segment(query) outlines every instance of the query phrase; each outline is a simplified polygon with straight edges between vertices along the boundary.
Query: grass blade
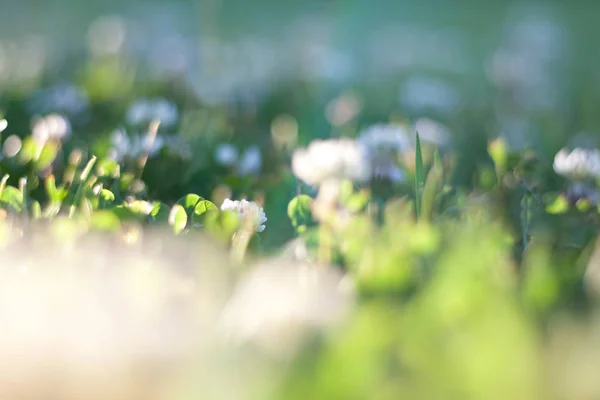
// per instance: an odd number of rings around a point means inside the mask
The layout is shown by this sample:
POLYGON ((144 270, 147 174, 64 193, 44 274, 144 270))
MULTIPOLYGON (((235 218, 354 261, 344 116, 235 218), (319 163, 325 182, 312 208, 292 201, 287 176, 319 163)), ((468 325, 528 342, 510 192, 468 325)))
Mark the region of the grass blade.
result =
POLYGON ((436 206, 437 200, 439 200, 438 195, 440 193, 443 182, 443 168, 439 152, 436 151, 434 159, 433 165, 428 174, 422 190, 420 205, 421 205, 419 219, 426 221, 430 221, 433 216, 434 210, 436 206))
POLYGON ((80 175, 79 179, 79 183, 73 197, 73 201, 69 210, 69 217, 73 217, 75 212, 81 201, 81 198, 83 194, 83 189, 87 182, 93 167, 97 160, 97 156, 92 156, 88 162, 84 167, 80 175))
POLYGON ((5 174, 0 182, 0 197, 1 197, 3 193, 6 186, 8 180, 10 176, 9 174, 5 174))
POLYGON ((416 215, 418 219, 420 217, 421 209, 421 202, 422 190, 424 185, 425 177, 425 173, 423 164, 422 151, 418 132, 416 132, 416 142, 415 169, 415 197, 416 215))

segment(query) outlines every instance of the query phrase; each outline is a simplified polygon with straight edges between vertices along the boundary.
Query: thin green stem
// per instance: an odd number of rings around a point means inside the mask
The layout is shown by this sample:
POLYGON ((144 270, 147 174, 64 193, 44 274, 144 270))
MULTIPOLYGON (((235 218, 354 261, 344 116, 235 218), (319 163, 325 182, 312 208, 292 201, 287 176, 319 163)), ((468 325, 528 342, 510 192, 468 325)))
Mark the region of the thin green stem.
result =
POLYGON ((9 174, 5 174, 0 182, 0 198, 1 198, 5 188, 8 180, 10 177, 10 175, 9 174))
POLYGON ((79 183, 74 196, 73 201, 69 209, 69 217, 73 217, 78 206, 81 200, 83 193, 83 189, 87 182, 93 167, 97 160, 97 156, 92 156, 83 169, 80 175, 79 183))
POLYGON ((245 221, 240 229, 237 231, 232 239, 231 256, 233 262, 237 264, 242 264, 245 258, 247 250, 254 232, 254 228, 251 223, 251 221, 245 221))

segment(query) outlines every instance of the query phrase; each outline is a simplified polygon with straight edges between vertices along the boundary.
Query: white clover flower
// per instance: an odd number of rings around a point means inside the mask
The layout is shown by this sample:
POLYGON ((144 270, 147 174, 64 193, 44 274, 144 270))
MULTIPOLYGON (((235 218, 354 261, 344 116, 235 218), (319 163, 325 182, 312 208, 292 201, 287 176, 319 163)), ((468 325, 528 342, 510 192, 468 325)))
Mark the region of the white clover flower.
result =
POLYGON ((244 199, 240 201, 233 201, 228 198, 226 198, 221 206, 221 211, 236 211, 241 218, 243 223, 250 220, 254 229, 258 232, 263 232, 265 228, 265 223, 267 219, 263 208, 258 206, 255 202, 248 201, 244 199))
POLYGON ((60 140, 71 134, 71 126, 69 120, 64 116, 57 114, 50 114, 45 117, 37 119, 34 121, 32 129, 32 136, 37 142, 42 144, 51 139, 56 139, 60 140))
POLYGON ((162 98, 150 100, 146 99, 140 100, 131 105, 127 111, 126 118, 127 122, 131 125, 136 126, 147 124, 156 119, 160 120, 161 126, 168 127, 175 125, 178 119, 178 112, 177 107, 174 103, 162 98))
POLYGON ((570 152, 565 147, 556 154, 553 166, 556 173, 565 177, 576 180, 588 178, 600 179, 600 151, 596 149, 589 149, 577 148, 570 152))
POLYGON ((367 181, 371 176, 371 167, 368 152, 362 144, 356 141, 349 139, 332 139, 328 140, 315 140, 306 148, 299 149, 294 152, 292 160, 292 170, 297 177, 309 185, 319 185, 326 181, 347 179, 357 181, 367 181))
POLYGON ((251 146, 244 152, 238 164, 237 169, 239 174, 243 176, 250 175, 255 175, 259 173, 261 169, 262 165, 262 155, 259 146, 251 146))
POLYGON ((8 124, 7 120, 5 119, 0 119, 0 133, 1 133, 7 128, 8 124))
POLYGON ((231 144, 227 143, 223 143, 216 147, 214 154, 214 158, 216 162, 222 166, 228 167, 232 166, 238 161, 239 153, 235 146, 231 144))
POLYGON ((373 173, 374 177, 381 177, 389 179, 394 182, 401 182, 404 178, 404 173, 401 168, 397 165, 398 157, 406 151, 414 148, 414 147, 408 132, 404 127, 392 124, 377 124, 366 128, 361 132, 358 141, 364 145, 370 157, 372 163, 373 173))

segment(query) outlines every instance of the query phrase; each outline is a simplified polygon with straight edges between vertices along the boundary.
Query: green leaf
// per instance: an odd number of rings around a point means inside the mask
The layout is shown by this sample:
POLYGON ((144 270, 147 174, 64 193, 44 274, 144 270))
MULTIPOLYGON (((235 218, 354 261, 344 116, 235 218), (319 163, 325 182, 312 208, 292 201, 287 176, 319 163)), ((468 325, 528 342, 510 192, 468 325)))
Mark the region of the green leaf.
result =
POLYGON ((52 164, 56 158, 58 153, 60 144, 54 141, 47 141, 43 146, 35 163, 35 167, 39 170, 43 170, 52 164))
POLYGON ((434 154, 433 168, 441 174, 443 174, 443 165, 442 160, 440 154, 438 150, 436 150, 434 154))
POLYGON ((67 190, 63 188, 57 188, 54 175, 49 175, 45 180, 45 186, 46 192, 51 201, 55 203, 61 203, 65 199, 68 194, 67 190))
POLYGON ((6 184, 10 176, 9 174, 5 174, 0 182, 0 197, 1 197, 3 193, 6 186, 6 184))
POLYGON ((171 225, 175 234, 180 234, 185 228, 187 224, 188 216, 184 207, 180 204, 176 204, 171 208, 168 219, 169 225, 171 225))
POLYGON ((119 175, 120 169, 119 165, 116 161, 108 159, 101 159, 97 164, 95 169, 96 173, 99 177, 118 177, 119 175))
POLYGON ((593 203, 589 200, 585 198, 582 198, 578 200, 575 205, 578 210, 578 211, 583 212, 589 211, 592 207, 593 203))
POLYGON ((85 199, 83 196, 86 185, 91 172, 93 167, 96 162, 97 158, 96 156, 92 156, 85 166, 80 174, 78 184, 74 187, 76 187, 75 192, 73 196, 72 203, 69 212, 69 216, 73 216, 76 209, 85 199))
POLYGON ((23 209, 23 196, 20 190, 14 187, 10 186, 6 186, 2 192, 0 199, 0 205, 4 208, 8 208, 15 212, 20 213, 23 209))
POLYGON ((429 173, 423 189, 421 201, 421 206, 420 219, 425 220, 429 220, 432 218, 436 200, 438 193, 440 193, 443 183, 443 169, 438 151, 434 159, 434 164, 429 173))
POLYGON ((506 169, 507 164, 508 160, 508 147, 505 140, 499 137, 489 143, 488 148, 488 153, 494 162, 496 171, 498 175, 502 174, 506 169))
POLYGON ((207 200, 200 200, 196 205, 191 216, 191 221, 194 226, 200 225, 204 225, 205 220, 207 212, 213 211, 217 211, 220 209, 216 205, 211 202, 207 200))
POLYGON ((127 192, 132 185, 135 179, 135 178, 134 174, 130 173, 124 173, 120 175, 120 180, 114 182, 118 182, 118 187, 117 185, 118 190, 115 188, 111 188, 112 192, 116 194, 120 191, 121 192, 127 192))
POLYGON ((169 220, 170 209, 168 205, 160 202, 156 202, 152 211, 149 218, 149 222, 156 224, 167 224, 169 220))
POLYGON ((550 214, 561 214, 566 213, 569 209, 569 203, 567 199, 564 195, 557 195, 553 200, 549 201, 546 207, 546 212, 550 214))
POLYGON ((88 162, 87 162, 82 171, 80 175, 80 181, 82 182, 86 182, 97 160, 97 156, 92 156, 88 162))
POLYGON ((128 208, 134 213, 139 215, 143 215, 144 217, 149 216, 152 212, 154 208, 153 204, 147 201, 141 200, 135 200, 127 205, 128 208))
POLYGON ((115 196, 112 191, 104 188, 100 190, 99 196, 101 200, 101 206, 104 206, 109 205, 115 201, 115 196))
POLYGON ((42 212, 41 211, 41 206, 39 202, 35 200, 34 199, 31 203, 31 218, 34 220, 40 219, 41 217, 42 212))
POLYGON ((287 209, 287 213, 290 220, 292 224, 296 230, 304 230, 307 226, 311 226, 315 225, 315 221, 312 217, 312 213, 311 206, 313 200, 309 195, 302 194, 293 198, 289 203, 287 209))
POLYGON ((203 200, 203 198, 196 194, 190 193, 181 198, 177 201, 177 204, 181 205, 185 210, 187 215, 191 216, 193 212, 195 207, 199 202, 203 200))
POLYGON ((21 163, 25 164, 29 162, 37 156, 41 150, 40 146, 32 137, 28 137, 23 140, 21 150, 18 154, 19 159, 21 163))
POLYGON ((416 131, 416 145, 415 168, 415 205, 416 215, 419 219, 421 212, 421 203, 422 189, 424 185, 425 177, 421 145, 419 135, 416 131))

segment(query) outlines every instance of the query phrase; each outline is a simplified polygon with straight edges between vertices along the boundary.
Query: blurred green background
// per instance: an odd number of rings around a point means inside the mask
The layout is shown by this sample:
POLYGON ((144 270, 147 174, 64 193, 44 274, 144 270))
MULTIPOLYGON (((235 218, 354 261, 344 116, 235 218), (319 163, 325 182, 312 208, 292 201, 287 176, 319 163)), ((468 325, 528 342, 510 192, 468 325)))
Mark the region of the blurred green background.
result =
MULTIPOLYGON (((488 139, 503 135, 514 150, 533 149, 547 161, 569 140, 595 142, 600 124, 596 104, 600 97, 600 76, 595 39, 599 29, 594 17, 599 6, 583 2, 554 2, 386 1, 373 3, 365 1, 252 2, 238 1, 107 1, 87 2, 10 0, 3 2, 0 17, 0 109, 10 122, 9 134, 26 135, 32 116, 53 111, 30 105, 38 89, 66 82, 85 90, 91 104, 87 113, 72 120, 74 137, 71 147, 83 147, 101 155, 106 151, 108 135, 122 124, 128 106, 141 97, 163 96, 179 105, 181 119, 171 133, 201 141, 191 145, 194 169, 187 163, 153 169, 150 162, 144 176, 152 195, 170 202, 187 192, 210 193, 225 179, 236 195, 257 190, 270 191, 266 199, 275 225, 284 219, 284 207, 296 190, 296 181, 287 173, 289 153, 276 151, 271 125, 278 115, 291 115, 298 126, 290 144, 307 144, 312 138, 356 134, 364 125, 393 119, 413 122, 425 116, 445 125, 455 136, 452 146, 459 160, 452 183, 468 187, 473 185, 478 166, 489 161, 485 148, 488 139), (217 144, 229 141, 243 149, 257 143, 262 153, 261 173, 254 181, 239 181, 209 162, 217 144), (361 99, 357 113, 343 123, 333 125, 326 107, 349 92, 361 99)), ((266 244, 279 245, 292 234, 286 221, 265 231, 266 244)))

